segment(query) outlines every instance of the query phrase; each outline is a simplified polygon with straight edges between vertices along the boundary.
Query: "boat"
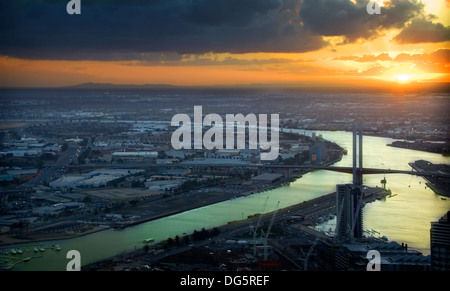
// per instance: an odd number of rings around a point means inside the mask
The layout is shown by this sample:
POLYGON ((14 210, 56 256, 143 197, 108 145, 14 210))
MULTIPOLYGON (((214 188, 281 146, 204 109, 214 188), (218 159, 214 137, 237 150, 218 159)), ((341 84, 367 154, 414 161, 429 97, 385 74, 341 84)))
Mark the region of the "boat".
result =
POLYGON ((54 249, 57 251, 61 251, 61 247, 59 245, 55 245, 54 249))
POLYGON ((146 239, 145 238, 144 243, 149 243, 154 241, 154 238, 147 238, 149 239, 146 239))
POLYGON ((16 249, 17 254, 21 254, 24 252, 19 248, 16 249))
POLYGON ((34 247, 33 250, 36 254, 38 251, 39 251, 37 247, 34 247))
POLYGON ((22 260, 25 262, 27 262, 31 260, 31 257, 27 257, 22 260))
POLYGON ((12 255, 16 255, 17 253, 16 249, 14 248, 10 251, 12 255))
POLYGON ((39 250, 40 252, 44 252, 45 250, 42 245, 41 247, 40 245, 39 250))

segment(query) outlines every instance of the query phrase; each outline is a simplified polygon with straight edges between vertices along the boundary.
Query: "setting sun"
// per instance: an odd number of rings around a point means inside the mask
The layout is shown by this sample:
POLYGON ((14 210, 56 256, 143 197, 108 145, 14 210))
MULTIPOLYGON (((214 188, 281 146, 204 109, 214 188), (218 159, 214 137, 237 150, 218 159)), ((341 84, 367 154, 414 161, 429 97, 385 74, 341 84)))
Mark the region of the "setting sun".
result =
POLYGON ((400 82, 406 82, 410 80, 410 79, 409 75, 401 74, 402 75, 397 75, 397 80, 400 82))

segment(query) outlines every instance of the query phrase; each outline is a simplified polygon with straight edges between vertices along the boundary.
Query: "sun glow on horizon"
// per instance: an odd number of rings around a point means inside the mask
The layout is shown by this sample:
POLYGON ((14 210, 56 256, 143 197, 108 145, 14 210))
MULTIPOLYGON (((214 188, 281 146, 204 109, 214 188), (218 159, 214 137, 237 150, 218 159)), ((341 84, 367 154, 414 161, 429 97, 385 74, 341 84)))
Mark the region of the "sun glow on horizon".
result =
POLYGON ((410 80, 410 76, 405 74, 399 74, 401 75, 397 75, 396 78, 399 82, 408 82, 410 80))

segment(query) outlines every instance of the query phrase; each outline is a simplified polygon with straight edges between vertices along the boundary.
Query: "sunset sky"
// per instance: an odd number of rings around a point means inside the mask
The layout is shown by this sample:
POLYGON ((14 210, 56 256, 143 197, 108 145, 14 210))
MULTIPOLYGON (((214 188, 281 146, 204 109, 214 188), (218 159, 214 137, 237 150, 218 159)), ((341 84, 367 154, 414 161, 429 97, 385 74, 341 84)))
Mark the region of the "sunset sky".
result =
POLYGON ((197 86, 248 84, 299 86, 346 86, 392 82, 392 84, 406 86, 419 82, 450 82, 450 0, 401 0, 381 1, 381 14, 369 15, 366 10, 367 0, 130 0, 81 0, 82 15, 68 15, 66 11, 67 0, 0 0, 0 87, 52 87, 72 85, 88 82, 126 84, 163 84, 197 86))

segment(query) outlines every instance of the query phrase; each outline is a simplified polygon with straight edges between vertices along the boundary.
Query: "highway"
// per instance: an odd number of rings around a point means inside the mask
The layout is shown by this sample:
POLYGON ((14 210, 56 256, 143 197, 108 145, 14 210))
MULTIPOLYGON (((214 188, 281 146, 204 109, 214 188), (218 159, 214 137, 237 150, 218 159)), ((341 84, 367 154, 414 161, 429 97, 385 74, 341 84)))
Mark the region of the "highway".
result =
MULTIPOLYGON (((213 238, 178 247, 157 254, 149 253, 143 253, 142 247, 144 243, 140 245, 136 245, 136 251, 131 253, 127 257, 140 258, 133 263, 125 262, 120 263, 128 268, 141 267, 146 263, 152 264, 158 261, 168 257, 177 255, 195 248, 203 247, 211 243, 212 241, 232 239, 243 234, 248 234, 252 226, 254 227, 257 223, 259 216, 254 216, 244 220, 229 223, 220 227, 220 234, 213 238)), ((317 217, 334 213, 336 201, 336 193, 332 193, 288 207, 278 210, 274 222, 275 225, 281 221, 288 220, 293 216, 301 215, 305 217, 317 217)), ((302 225, 300 229, 309 235, 312 235, 326 241, 331 242, 332 238, 306 226, 302 225)), ((261 226, 270 221, 273 216, 273 212, 263 214, 261 221, 261 226)), ((93 269, 107 269, 107 265, 101 262, 92 263, 93 269)), ((370 198, 372 193, 382 191, 378 188, 368 188, 366 190, 370 198)), ((273 238, 268 241, 276 250, 279 245, 276 239, 273 238)), ((159 249, 162 247, 150 245, 150 249, 159 249)), ((112 258, 110 258, 103 262, 106 262, 112 258)), ((368 199, 374 199, 373 197, 368 199)))
POLYGON ((21 189, 25 189, 39 186, 43 185, 59 178, 65 173, 67 168, 69 165, 71 160, 77 158, 77 154, 81 151, 81 147, 77 145, 73 144, 69 144, 68 148, 62 154, 59 158, 53 165, 47 166, 42 170, 40 174, 34 178, 21 185, 21 189))

